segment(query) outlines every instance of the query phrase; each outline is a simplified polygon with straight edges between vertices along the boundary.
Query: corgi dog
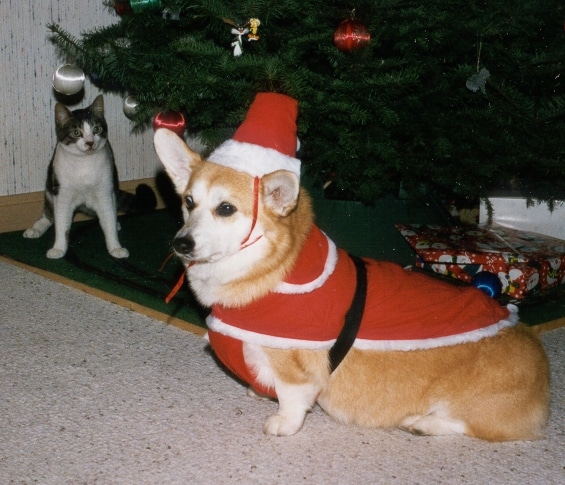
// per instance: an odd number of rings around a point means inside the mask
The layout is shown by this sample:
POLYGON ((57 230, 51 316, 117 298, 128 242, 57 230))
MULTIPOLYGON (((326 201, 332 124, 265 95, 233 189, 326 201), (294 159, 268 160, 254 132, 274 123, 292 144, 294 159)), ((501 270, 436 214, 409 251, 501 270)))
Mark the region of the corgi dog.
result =
POLYGON ((418 435, 460 434, 492 441, 539 439, 543 434, 548 415, 549 373, 547 358, 538 337, 528 328, 519 324, 516 307, 504 307, 474 287, 461 288, 390 263, 354 258, 339 248, 315 225, 311 201, 295 172, 281 169, 257 177, 206 158, 191 150, 179 136, 164 128, 155 132, 154 144, 158 155, 183 202, 184 225, 175 236, 173 249, 187 267, 186 274, 191 289, 202 304, 212 309, 207 321, 209 342, 221 361, 238 377, 248 382, 255 394, 278 399, 278 411, 266 420, 263 431, 268 435, 289 436, 301 430, 307 414, 316 403, 335 420, 362 426, 403 429, 418 435))

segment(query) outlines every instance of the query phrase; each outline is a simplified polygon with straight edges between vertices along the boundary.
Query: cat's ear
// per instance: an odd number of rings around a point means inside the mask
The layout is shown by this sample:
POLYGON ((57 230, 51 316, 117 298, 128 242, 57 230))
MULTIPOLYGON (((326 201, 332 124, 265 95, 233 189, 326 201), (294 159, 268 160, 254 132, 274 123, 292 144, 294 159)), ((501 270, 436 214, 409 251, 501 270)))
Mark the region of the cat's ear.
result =
POLYGON ((64 126, 73 116, 70 110, 66 106, 61 103, 56 103, 55 108, 55 121, 58 126, 64 126))
POLYGON ((192 172, 197 164, 202 162, 200 155, 190 149, 182 139, 172 131, 165 128, 161 128, 155 131, 154 140, 155 149, 159 158, 164 166, 166 171, 173 183, 177 192, 181 194, 185 191, 192 172))
POLYGON ((104 116, 104 102, 103 95, 100 94, 95 98, 90 107, 91 112, 97 116, 103 118, 104 116))

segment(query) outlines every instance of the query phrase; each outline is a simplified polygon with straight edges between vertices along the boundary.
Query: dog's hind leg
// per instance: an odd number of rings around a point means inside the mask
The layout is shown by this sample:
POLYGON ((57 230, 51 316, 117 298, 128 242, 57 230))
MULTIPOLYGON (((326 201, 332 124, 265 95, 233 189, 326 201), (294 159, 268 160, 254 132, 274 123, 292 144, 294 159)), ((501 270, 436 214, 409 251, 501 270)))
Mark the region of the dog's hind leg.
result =
POLYGON ((437 435, 466 434, 468 433, 467 425, 463 421, 453 418, 450 414, 447 405, 443 403, 437 403, 431 406, 428 413, 420 415, 414 415, 404 418, 400 424, 400 428, 417 435, 428 435, 432 436, 437 435))
POLYGON ((463 434, 467 434, 467 428, 465 424, 460 421, 438 416, 433 414, 422 416, 411 416, 403 421, 400 427, 405 430, 417 435, 436 436, 442 435, 463 434))
POLYGON ((280 436, 289 436, 294 434, 302 428, 307 412, 311 411, 319 392, 319 387, 311 383, 303 384, 290 384, 282 382, 276 382, 275 387, 279 403, 279 407, 278 412, 267 419, 263 428, 265 434, 280 436))

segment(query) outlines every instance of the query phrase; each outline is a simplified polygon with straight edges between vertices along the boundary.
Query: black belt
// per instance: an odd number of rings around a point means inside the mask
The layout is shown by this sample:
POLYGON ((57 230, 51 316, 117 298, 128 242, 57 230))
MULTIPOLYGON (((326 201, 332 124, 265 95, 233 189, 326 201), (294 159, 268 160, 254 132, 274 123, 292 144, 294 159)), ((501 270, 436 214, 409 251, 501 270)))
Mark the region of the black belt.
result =
POLYGON ((332 373, 340 364, 353 345, 359 330, 365 307, 367 290, 367 270, 364 261, 360 258, 349 254, 355 266, 356 270, 356 287, 353 299, 350 307, 345 317, 344 325, 329 353, 330 373, 332 373))

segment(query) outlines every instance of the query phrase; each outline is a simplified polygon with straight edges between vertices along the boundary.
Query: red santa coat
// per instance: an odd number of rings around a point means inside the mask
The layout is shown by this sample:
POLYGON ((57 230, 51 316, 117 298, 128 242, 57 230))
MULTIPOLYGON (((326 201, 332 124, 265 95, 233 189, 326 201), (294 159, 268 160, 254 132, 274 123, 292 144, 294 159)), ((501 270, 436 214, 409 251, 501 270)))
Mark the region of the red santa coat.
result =
MULTIPOLYGON (((219 359, 235 374, 261 392, 273 395, 273 391, 262 387, 255 382, 255 377, 243 360, 242 342, 254 343, 262 346, 277 348, 330 349, 342 329, 345 316, 352 302, 356 284, 356 270, 354 264, 345 251, 336 248, 334 243, 318 228, 314 226, 290 275, 273 291, 261 299, 239 308, 227 308, 216 304, 207 320, 209 341, 219 359)), ((366 259, 367 277, 367 295, 365 309, 354 347, 362 349, 410 351, 475 341, 496 334, 502 328, 516 324, 518 319, 517 308, 513 305, 503 307, 475 287, 457 287, 422 274, 405 270, 396 264, 366 259)))

